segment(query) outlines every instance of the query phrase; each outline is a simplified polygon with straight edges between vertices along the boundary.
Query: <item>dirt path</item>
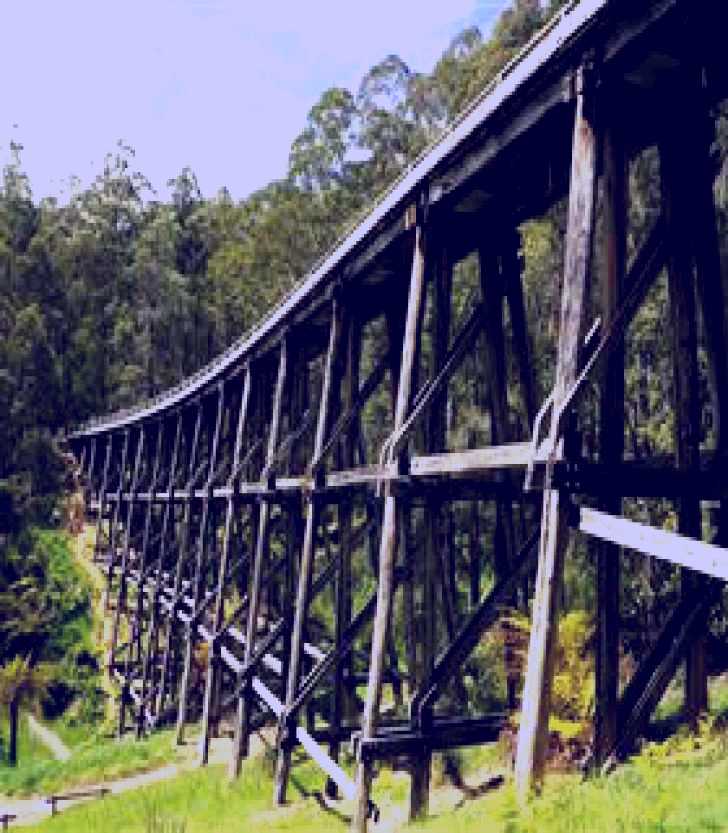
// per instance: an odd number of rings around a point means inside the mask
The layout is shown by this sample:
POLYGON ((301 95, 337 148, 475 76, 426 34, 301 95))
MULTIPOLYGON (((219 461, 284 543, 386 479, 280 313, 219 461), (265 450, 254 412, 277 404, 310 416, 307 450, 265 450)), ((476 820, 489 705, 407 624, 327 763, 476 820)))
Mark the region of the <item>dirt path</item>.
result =
POLYGON ((34 736, 45 746, 49 749, 56 759, 60 761, 67 761, 71 756, 71 752, 58 735, 52 730, 38 721, 32 713, 27 713, 27 719, 30 732, 34 736))
MULTIPOLYGON (((61 793, 72 793, 77 790, 85 792, 94 790, 103 786, 112 794, 117 794, 162 781, 168 780, 177 776, 184 767, 173 764, 157 769, 102 784, 88 785, 70 788, 61 793)), ((51 815, 51 806, 42 796, 24 799, 0 798, 0 814, 8 813, 13 814, 17 817, 12 825, 28 825, 37 823, 51 815)), ((93 797, 84 797, 62 801, 59 805, 59 812, 63 812, 70 807, 85 801, 100 800, 93 797)))
MULTIPOLYGON (((112 794, 118 794, 175 778, 182 772, 194 770, 197 766, 197 742, 190 741, 186 746, 183 759, 178 763, 169 765, 153 770, 117 779, 112 781, 74 787, 62 790, 60 794, 78 791, 90 791, 104 787, 112 794)), ((17 816, 14 826, 35 824, 51 815, 51 807, 43 796, 16 799, 0 796, 0 814, 9 813, 17 816)), ((230 738, 219 738, 213 740, 210 752, 210 764, 223 763, 229 759, 231 743, 230 738)), ((60 802, 59 807, 60 814, 76 804, 88 801, 100 800, 98 797, 83 797, 60 802)), ((260 741, 255 740, 251 752, 256 753, 260 751, 260 741)))

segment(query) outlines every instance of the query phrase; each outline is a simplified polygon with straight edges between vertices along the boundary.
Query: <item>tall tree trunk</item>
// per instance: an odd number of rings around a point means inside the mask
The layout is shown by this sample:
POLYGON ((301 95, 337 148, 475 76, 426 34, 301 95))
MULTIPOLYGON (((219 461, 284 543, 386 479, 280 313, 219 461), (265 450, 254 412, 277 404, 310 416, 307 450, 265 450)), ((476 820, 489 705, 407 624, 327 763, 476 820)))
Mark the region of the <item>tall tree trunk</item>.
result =
POLYGON ((16 695, 9 703, 9 735, 8 762, 10 766, 16 766, 17 762, 18 735, 19 721, 19 699, 16 695))

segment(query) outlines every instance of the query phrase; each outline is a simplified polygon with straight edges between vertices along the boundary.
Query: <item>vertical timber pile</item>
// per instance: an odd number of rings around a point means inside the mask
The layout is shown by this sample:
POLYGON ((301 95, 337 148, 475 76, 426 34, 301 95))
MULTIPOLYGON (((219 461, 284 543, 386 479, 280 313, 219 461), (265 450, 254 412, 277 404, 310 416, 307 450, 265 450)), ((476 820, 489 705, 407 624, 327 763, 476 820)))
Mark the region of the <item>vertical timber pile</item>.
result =
MULTIPOLYGON (((560 407, 576 375, 584 306, 593 242, 597 164, 597 140, 594 121, 593 80, 592 69, 582 66, 577 77, 577 84, 564 275, 552 418, 549 439, 552 448, 557 452, 563 447, 560 407)), ((569 533, 566 511, 558 491, 545 484, 539 556, 521 721, 518 739, 515 774, 517 790, 521 800, 526 800, 532 788, 542 781, 548 734, 548 721, 554 660, 558 634, 558 605, 561 588, 565 550, 569 533)))
POLYGON ((188 699, 194 647, 197 641, 197 611, 201 601, 204 588, 204 573, 205 561, 209 540, 214 533, 215 525, 210 523, 210 517, 214 482, 218 461, 218 452, 225 408, 226 391, 225 383, 221 382, 217 389, 214 428, 210 444, 205 489, 199 525, 196 556, 194 568, 192 593, 193 607, 186 634, 184 662, 179 692, 176 737, 177 744, 184 743, 184 731, 186 720, 188 699))
MULTIPOLYGON (((249 664, 254 652, 258 623, 263 566, 268 551, 269 526, 271 505, 269 500, 264 499, 259 511, 257 536, 253 563, 248 588, 248 609, 244 655, 244 666, 249 664)), ((274 465, 280 430, 284 397, 288 372, 288 344, 289 336, 286 332, 281 339, 277 378, 276 382, 263 478, 267 479, 274 465)), ((242 760, 248 753, 251 714, 254 698, 250 676, 238 701, 238 711, 233 742, 233 749, 230 762, 230 775, 234 778, 239 775, 242 760)))
POLYGON ((177 629, 177 613, 180 607, 180 599, 183 588, 184 567, 189 547, 189 542, 192 536, 191 529, 193 523, 194 495, 197 473, 197 463, 204 408, 202 401, 198 400, 193 406, 195 414, 191 436, 188 437, 186 481, 183 514, 177 536, 178 542, 172 602, 169 612, 158 694, 157 714, 161 714, 166 706, 168 694, 173 686, 173 652, 175 648, 174 639, 177 629))
MULTIPOLYGON (((597 547, 597 630, 595 684, 594 762, 598 767, 603 764, 617 739, 617 721, 620 600, 620 548, 611 542, 598 542, 597 547)), ((603 131, 603 205, 604 217, 601 286, 602 326, 607 329, 612 323, 622 300, 626 263, 627 233, 627 165, 622 136, 616 125, 616 102, 610 99, 609 124, 603 131)), ((624 343, 621 337, 607 356, 600 381, 599 404, 599 459, 601 464, 614 464, 622 461, 624 438, 624 343)), ((621 515, 623 501, 617 496, 602 499, 602 509, 616 515, 621 515)))
MULTIPOLYGON (((158 660, 159 634, 161 614, 161 595, 164 578, 164 567, 170 533, 170 526, 174 528, 174 495, 177 477, 178 464, 184 424, 183 412, 179 411, 176 417, 176 425, 169 463, 167 486, 159 536, 158 553, 150 598, 150 617, 147 636, 147 644, 143 663, 141 695, 141 703, 137 716, 137 737, 141 736, 144 731, 147 713, 150 717, 155 713, 156 699, 156 667, 158 660)), ((160 424, 160 432, 165 429, 160 424)))
MULTIPOLYGON (((305 622, 308 609, 316 545, 316 535, 319 523, 320 504, 315 489, 308 497, 303 544, 298 575, 298 585, 295 604, 293 629, 290 645, 291 650, 286 688, 286 707, 282 724, 279 729, 278 750, 274 800, 278 805, 285 802, 292 752, 295 741, 295 724, 297 716, 290 711, 296 698, 301 670, 305 622)), ((338 359, 342 341, 343 306, 338 299, 334 299, 332 306, 329 342, 326 356, 313 454, 314 464, 320 458, 331 420, 337 377, 338 359)))
MULTIPOLYGON (((389 481, 384 485, 384 507, 380 547, 376 610, 372 639, 368 687, 362 722, 362 739, 370 739, 376 735, 388 632, 393 601, 395 565, 397 552, 399 510, 397 497, 389 481)), ((394 431, 400 429, 406 419, 413 391, 412 385, 424 305, 425 289, 425 231, 421 215, 414 228, 414 245, 401 364, 397 389, 397 401, 394 424, 394 431)), ((371 761, 361 757, 357 762, 356 771, 357 794, 352 822, 353 833, 365 833, 370 809, 370 796, 373 773, 371 761)))
MULTIPOLYGON (((686 167, 679 140, 675 140, 673 132, 666 130, 660 149, 663 207, 668 237, 668 251, 667 266, 673 365, 675 445, 676 466, 678 470, 695 474, 699 470, 700 436, 700 415, 697 356, 697 314, 693 270, 693 255, 687 230, 690 226, 689 215, 692 209, 688 181, 692 175, 686 167)), ((699 714, 707 708, 707 679, 705 673, 705 657, 704 621, 687 651, 685 682, 685 701, 687 717, 695 723, 699 714)), ((701 518, 699 495, 684 493, 678 502, 678 532, 692 538, 701 538, 701 518)), ((705 581, 685 567, 682 571, 682 594, 688 599, 705 581)))
POLYGON ((240 482, 240 470, 243 441, 248 415, 250 400, 252 373, 249 365, 245 370, 236 428, 230 475, 228 481, 229 492, 226 501, 221 554, 218 569, 218 579, 213 619, 212 638, 208 650, 208 663, 203 704, 202 726, 200 744, 200 764, 206 765, 209 759, 213 698, 218 685, 221 672, 220 641, 220 630, 223 624, 228 567, 232 544, 235 511, 238 507, 237 494, 240 482))

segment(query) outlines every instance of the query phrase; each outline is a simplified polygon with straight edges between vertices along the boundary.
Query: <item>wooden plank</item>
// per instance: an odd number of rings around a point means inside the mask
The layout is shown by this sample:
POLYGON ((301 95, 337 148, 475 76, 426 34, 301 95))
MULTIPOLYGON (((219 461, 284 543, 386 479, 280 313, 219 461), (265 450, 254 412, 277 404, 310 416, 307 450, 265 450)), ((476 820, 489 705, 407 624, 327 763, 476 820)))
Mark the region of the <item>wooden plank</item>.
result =
POLYGON ((728 549, 691 538, 677 533, 658 529, 620 517, 613 516, 597 510, 581 507, 578 529, 584 533, 687 568, 708 576, 728 581, 728 549))
POLYGON ((284 705, 258 678, 253 678, 252 683, 252 689, 259 697, 277 717, 281 716, 284 710, 284 705))
MULTIPOLYGON (((432 477, 449 474, 472 474, 482 471, 505 469, 524 470, 531 460, 531 442, 513 442, 475 449, 411 457, 409 472, 412 477, 432 477)), ((536 457, 536 463, 544 463, 547 458, 547 444, 543 443, 536 457)))
MULTIPOLYGON (((568 534, 568 527, 558 490, 546 489, 543 497, 542 532, 524 691, 515 770, 517 793, 522 802, 528 798, 532 788, 542 781, 545 760, 553 665, 558 636, 558 606, 563 574, 563 563, 568 534)), ((591 111, 591 90, 584 90, 589 80, 589 72, 582 68, 580 72, 575 118, 562 302, 554 393, 554 406, 550 437, 554 446, 558 445, 560 426, 559 409, 577 375, 577 366, 594 231, 597 163, 597 144, 591 111)))
POLYGON ((345 798, 349 800, 354 800, 356 796, 356 785, 352 778, 330 757, 326 753, 319 743, 302 727, 297 726, 296 731, 296 737, 308 754, 317 764, 336 784, 345 798))

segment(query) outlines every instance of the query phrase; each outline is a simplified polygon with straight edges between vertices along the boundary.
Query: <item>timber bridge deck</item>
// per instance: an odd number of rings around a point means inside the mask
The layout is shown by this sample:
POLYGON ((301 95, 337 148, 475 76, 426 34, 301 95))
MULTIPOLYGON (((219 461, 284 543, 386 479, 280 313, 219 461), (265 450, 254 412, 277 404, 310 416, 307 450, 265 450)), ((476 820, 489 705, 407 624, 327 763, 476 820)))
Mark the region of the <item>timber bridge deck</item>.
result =
POLYGON ((202 718, 201 761, 222 718, 235 726, 231 772, 238 772, 251 732, 268 721, 279 727, 275 799, 284 801, 295 746, 301 746, 326 773, 328 791, 354 800, 353 829, 363 831, 372 812, 370 790, 377 760, 397 755, 410 759, 412 816, 426 813, 432 751, 496 739, 507 716, 475 713, 465 682, 469 656, 512 599, 532 600, 532 622, 516 760, 516 781, 523 795, 543 774, 560 587, 570 535, 597 539, 597 657, 594 762, 604 766, 628 753, 681 662, 687 658, 686 704, 694 714, 705 706, 706 682, 701 636, 728 568, 728 490, 725 472, 728 366, 723 289, 713 193, 714 108, 728 92, 728 63, 725 59, 726 3, 703 0, 584 0, 567 6, 454 126, 401 178, 365 220, 255 329, 197 375, 140 408, 93 421, 69 437, 97 513, 97 554, 108 570, 108 599, 115 612, 109 671, 120 681, 119 733, 175 722, 181 740, 188 720, 202 718), (677 427, 674 460, 628 461, 623 453, 625 331, 665 268, 669 286, 677 427), (544 401, 535 386, 521 267, 519 226, 568 198, 560 321, 552 363, 554 387, 544 401), (624 691, 618 692, 619 568, 622 547, 685 566, 681 601, 624 691), (659 150, 662 212, 629 260, 629 164, 653 146, 659 150), (448 429, 448 387, 477 352, 480 419, 489 441, 458 446, 448 429), (700 311, 718 440, 707 462, 699 447, 697 336, 700 311), (679 534, 651 528, 622 517, 624 498, 658 496, 677 502, 679 534), (479 292, 458 322, 452 308, 454 266, 475 252, 479 265, 479 292), (716 542, 701 541, 701 500, 718 505, 716 542), (585 452, 578 426, 587 409, 600 426, 596 451, 585 452), (356 752, 350 766, 341 754, 346 742, 356 752), (599 315, 596 325, 587 320, 587 305, 599 315), (600 291, 588 291, 592 270, 600 291), (468 600, 457 589, 468 578, 468 600), (582 395, 596 383, 599 397, 582 395), (495 533, 482 534, 487 517, 495 533))

